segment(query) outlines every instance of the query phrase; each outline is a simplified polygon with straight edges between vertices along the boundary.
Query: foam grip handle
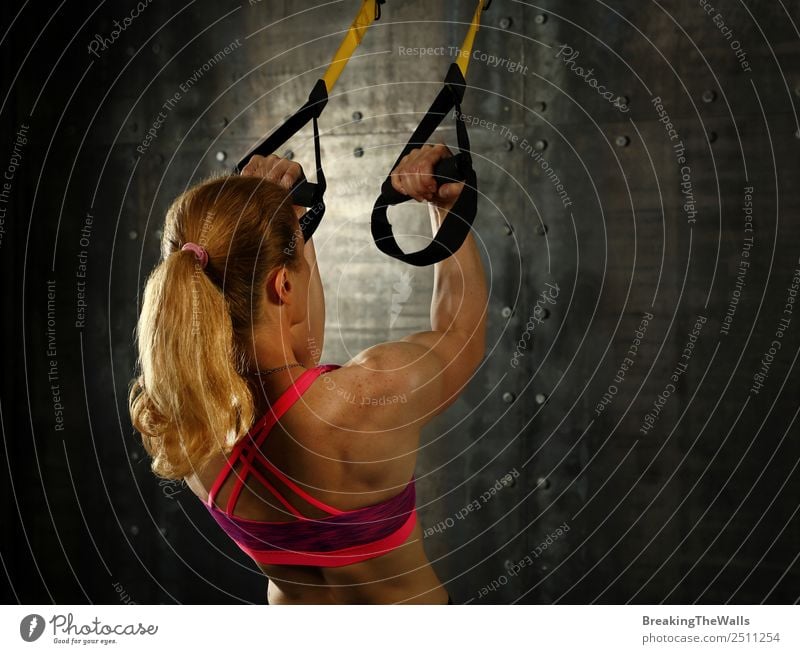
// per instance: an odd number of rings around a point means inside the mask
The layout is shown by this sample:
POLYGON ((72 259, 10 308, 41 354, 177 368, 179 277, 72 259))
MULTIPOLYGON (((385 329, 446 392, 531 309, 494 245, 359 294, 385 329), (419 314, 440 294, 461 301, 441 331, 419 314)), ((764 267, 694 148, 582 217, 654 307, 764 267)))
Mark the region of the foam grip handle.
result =
POLYGON ((294 185, 290 192, 294 204, 304 207, 310 207, 315 204, 315 200, 317 192, 318 185, 307 181, 304 174, 294 185))
MULTIPOLYGON (((464 153, 460 153, 442 160, 434 167, 433 174, 438 187, 443 184, 463 181, 466 179, 469 168, 469 155, 464 153)), ((410 196, 405 195, 394 189, 392 185, 391 176, 386 179, 381 188, 382 199, 389 205, 394 205, 402 203, 410 199, 410 196)))
MULTIPOLYGON (((301 177, 296 181, 290 192, 292 199, 294 205, 305 207, 312 207, 316 202, 318 188, 318 184, 307 181, 305 175, 301 173, 301 177)), ((232 169, 235 174, 239 174, 246 164, 249 159, 244 159, 241 163, 232 169)))

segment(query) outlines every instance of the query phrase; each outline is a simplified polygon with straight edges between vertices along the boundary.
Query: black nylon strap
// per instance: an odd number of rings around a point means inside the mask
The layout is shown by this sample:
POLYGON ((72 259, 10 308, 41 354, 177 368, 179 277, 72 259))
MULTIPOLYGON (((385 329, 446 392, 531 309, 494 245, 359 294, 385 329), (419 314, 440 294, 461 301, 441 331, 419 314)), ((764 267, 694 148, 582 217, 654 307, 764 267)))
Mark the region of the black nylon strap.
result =
POLYGON ((387 207, 407 201, 409 197, 398 193, 391 184, 391 175, 382 184, 381 194, 374 205, 371 221, 371 232, 377 247, 386 254, 412 265, 423 266, 434 264, 450 256, 460 248, 469 233, 477 211, 477 179, 472 164, 467 130, 461 117, 460 105, 466 85, 463 75, 456 64, 452 64, 445 79, 444 85, 393 166, 392 171, 410 151, 425 144, 450 110, 455 109, 457 139, 465 184, 460 196, 443 221, 432 241, 424 248, 416 252, 405 253, 398 245, 387 217, 387 207))
POLYGON ((277 129, 251 149, 237 164, 236 171, 240 172, 253 155, 268 156, 292 137, 311 120, 320 116, 328 101, 328 95, 324 81, 320 79, 316 83, 311 92, 307 101, 277 129))
POLYGON ((304 240, 308 241, 316 230, 325 214, 324 194, 326 189, 326 179, 322 168, 319 136, 318 127, 318 120, 316 116, 311 120, 313 121, 316 174, 317 181, 315 191, 312 198, 312 203, 310 207, 299 220, 304 240))
POLYGON ((316 184, 303 179, 299 180, 291 192, 294 203, 311 208, 299 219, 305 240, 310 239, 323 217, 325 212, 324 197, 326 182, 322 167, 318 126, 318 119, 328 100, 327 88, 324 81, 320 78, 313 88, 306 103, 284 122, 280 127, 250 150, 236 165, 235 172, 239 173, 254 155, 268 156, 284 144, 310 121, 313 121, 316 171, 316 184))

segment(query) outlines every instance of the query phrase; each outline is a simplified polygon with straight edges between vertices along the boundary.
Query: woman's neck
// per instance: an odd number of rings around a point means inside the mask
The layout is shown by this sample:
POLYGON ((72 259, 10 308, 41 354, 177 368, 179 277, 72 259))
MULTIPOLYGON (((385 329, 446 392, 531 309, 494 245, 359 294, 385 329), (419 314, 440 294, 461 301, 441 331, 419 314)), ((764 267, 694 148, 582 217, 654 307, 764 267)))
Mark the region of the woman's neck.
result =
POLYGON ((262 416, 286 390, 288 390, 307 369, 301 365, 295 365, 284 369, 267 374, 249 375, 248 380, 253 398, 256 418, 262 416))

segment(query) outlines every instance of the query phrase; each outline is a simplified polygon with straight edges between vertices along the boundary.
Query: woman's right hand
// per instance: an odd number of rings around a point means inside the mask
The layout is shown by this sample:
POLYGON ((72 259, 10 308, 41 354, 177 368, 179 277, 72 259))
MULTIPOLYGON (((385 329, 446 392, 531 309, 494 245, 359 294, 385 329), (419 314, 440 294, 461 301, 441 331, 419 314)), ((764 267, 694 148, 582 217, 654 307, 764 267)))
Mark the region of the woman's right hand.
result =
POLYGON ((396 168, 391 172, 391 182, 394 189, 399 192, 421 202, 425 201, 430 202, 442 211, 449 211, 458 198, 464 186, 464 182, 455 182, 443 184, 438 187, 433 175, 433 168, 442 160, 453 156, 450 150, 443 143, 435 145, 425 145, 420 148, 413 149, 409 154, 402 158, 396 168))

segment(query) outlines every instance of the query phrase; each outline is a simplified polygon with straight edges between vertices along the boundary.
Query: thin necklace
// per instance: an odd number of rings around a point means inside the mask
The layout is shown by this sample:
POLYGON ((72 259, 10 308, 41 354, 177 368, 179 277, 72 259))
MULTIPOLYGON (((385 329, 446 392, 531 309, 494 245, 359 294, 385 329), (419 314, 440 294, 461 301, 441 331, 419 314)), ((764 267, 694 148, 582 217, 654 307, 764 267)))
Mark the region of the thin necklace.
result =
POLYGON ((268 369, 264 370, 257 370, 252 373, 258 375, 264 375, 269 374, 283 370, 295 366, 304 366, 300 363, 293 363, 282 366, 268 369))

